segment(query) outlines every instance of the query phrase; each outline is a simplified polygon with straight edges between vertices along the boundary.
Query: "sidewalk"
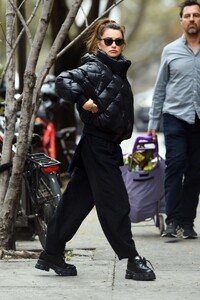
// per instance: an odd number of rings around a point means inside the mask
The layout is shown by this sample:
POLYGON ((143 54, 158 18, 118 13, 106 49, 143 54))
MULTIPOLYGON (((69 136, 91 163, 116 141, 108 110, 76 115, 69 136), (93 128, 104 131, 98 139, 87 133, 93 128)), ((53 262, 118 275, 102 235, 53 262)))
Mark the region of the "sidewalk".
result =
MULTIPOLYGON (((84 222, 76 235, 67 247, 73 251, 71 262, 76 265, 78 272, 78 276, 74 277, 61 277, 56 275, 52 270, 49 272, 41 271, 34 268, 37 259, 18 259, 0 260, 0 300, 18 300, 31 299, 44 300, 48 299, 55 300, 65 299, 70 300, 158 300, 197 300, 200 296, 200 239, 191 240, 160 238, 159 231, 155 226, 153 221, 143 222, 137 224, 133 224, 132 229, 135 241, 140 255, 151 261, 154 267, 157 278, 154 282, 141 282, 125 279, 126 260, 119 261, 116 257, 105 238, 98 222, 95 209, 94 209, 84 222)), ((41 247, 39 241, 31 242, 17 242, 17 250, 29 250, 40 251, 41 247)), ((200 235, 200 209, 196 222, 196 230, 200 235)))

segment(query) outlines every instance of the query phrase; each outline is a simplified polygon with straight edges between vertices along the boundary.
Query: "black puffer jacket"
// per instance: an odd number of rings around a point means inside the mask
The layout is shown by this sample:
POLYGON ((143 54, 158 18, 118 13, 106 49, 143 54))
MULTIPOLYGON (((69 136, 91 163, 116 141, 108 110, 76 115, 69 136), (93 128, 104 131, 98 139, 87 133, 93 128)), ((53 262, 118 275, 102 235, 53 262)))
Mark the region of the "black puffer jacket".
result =
POLYGON ((131 63, 122 56, 118 59, 113 59, 101 51, 98 51, 96 55, 92 54, 86 54, 83 58, 83 65, 70 71, 63 72, 56 78, 56 89, 59 96, 67 100, 77 104, 77 106, 81 119, 85 125, 83 132, 110 139, 117 143, 121 143, 122 140, 130 138, 133 130, 133 97, 130 85, 127 79, 127 71, 131 63), (91 98, 98 106, 98 113, 92 113, 83 109, 82 105, 91 98))

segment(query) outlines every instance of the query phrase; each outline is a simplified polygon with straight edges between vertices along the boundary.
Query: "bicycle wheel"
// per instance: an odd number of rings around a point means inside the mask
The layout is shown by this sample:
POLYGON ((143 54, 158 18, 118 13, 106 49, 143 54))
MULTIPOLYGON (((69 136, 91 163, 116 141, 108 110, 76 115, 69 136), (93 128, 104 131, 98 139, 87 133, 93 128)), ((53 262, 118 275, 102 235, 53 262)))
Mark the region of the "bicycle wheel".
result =
POLYGON ((36 216, 35 221, 36 232, 39 238, 41 244, 43 248, 45 247, 46 233, 47 229, 47 225, 45 221, 44 221, 42 217, 38 216, 36 216))
POLYGON ((36 180, 35 184, 32 187, 32 195, 34 195, 33 199, 33 206, 35 214, 35 220, 36 232, 43 247, 44 247, 46 234, 47 226, 55 211, 61 196, 60 186, 57 179, 57 174, 53 172, 46 172, 41 169, 36 171, 36 175, 34 178, 34 182, 36 180))
POLYGON ((18 205, 17 214, 15 222, 15 239, 18 240, 30 240, 30 241, 34 240, 36 234, 35 223, 34 218, 35 216, 33 212, 31 200, 28 191, 26 181, 26 179, 23 175, 21 185, 21 193, 18 205))

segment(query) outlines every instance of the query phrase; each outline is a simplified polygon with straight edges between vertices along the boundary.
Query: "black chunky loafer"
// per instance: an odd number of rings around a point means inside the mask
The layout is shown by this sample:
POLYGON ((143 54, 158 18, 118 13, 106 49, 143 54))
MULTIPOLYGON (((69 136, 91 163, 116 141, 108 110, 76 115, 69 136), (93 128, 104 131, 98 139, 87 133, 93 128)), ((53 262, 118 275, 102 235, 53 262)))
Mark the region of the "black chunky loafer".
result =
POLYGON ((67 264, 65 261, 63 256, 61 255, 50 255, 48 254, 44 251, 42 251, 36 264, 35 267, 36 268, 41 270, 48 271, 51 269, 55 271, 58 275, 65 276, 76 276, 77 274, 77 270, 75 266, 71 264, 67 264))

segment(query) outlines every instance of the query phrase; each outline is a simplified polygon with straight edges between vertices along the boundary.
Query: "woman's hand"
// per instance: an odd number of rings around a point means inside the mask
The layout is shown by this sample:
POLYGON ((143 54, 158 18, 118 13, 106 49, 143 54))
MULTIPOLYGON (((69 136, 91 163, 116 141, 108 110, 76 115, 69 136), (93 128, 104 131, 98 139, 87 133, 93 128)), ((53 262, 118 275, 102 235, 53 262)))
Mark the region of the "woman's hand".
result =
POLYGON ((92 113, 96 113, 98 112, 98 108, 97 106, 92 99, 90 99, 86 102, 85 103, 82 107, 84 107, 82 108, 88 111, 91 111, 92 113))

